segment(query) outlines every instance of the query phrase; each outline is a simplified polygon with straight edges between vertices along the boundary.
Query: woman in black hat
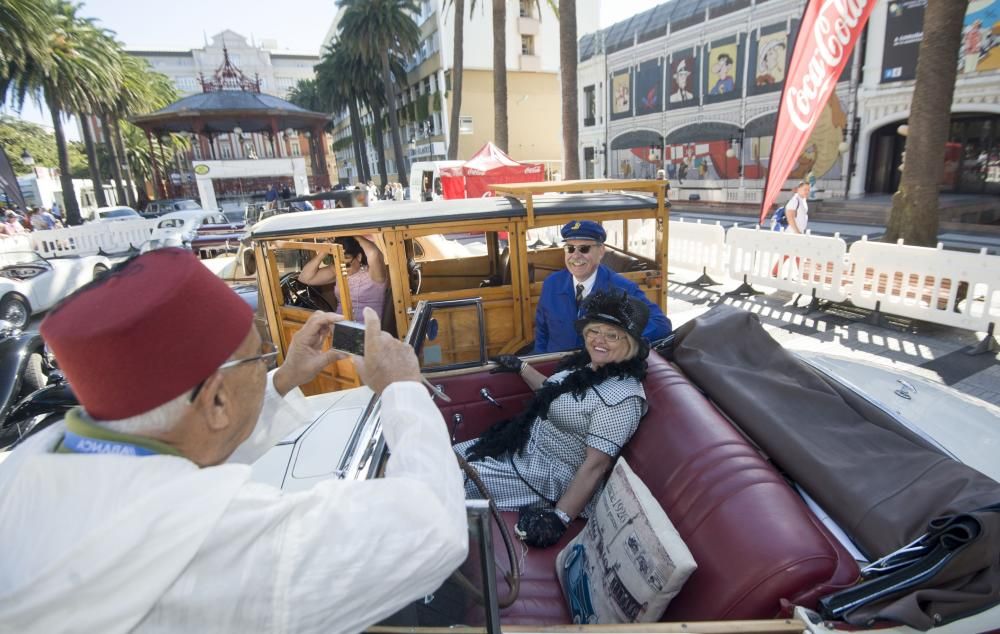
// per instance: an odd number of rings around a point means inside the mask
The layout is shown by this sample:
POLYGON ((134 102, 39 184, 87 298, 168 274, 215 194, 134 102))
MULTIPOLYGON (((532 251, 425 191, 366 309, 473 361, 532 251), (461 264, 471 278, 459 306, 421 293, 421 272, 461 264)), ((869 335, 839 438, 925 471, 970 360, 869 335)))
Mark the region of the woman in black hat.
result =
MULTIPOLYGON (((584 315, 575 324, 584 341, 584 349, 564 359, 548 379, 518 358, 507 354, 496 359, 498 371, 518 372, 537 393, 524 412, 493 426, 480 438, 458 444, 454 447, 478 472, 498 507, 505 510, 522 510, 517 533, 530 544, 543 547, 556 543, 572 520, 579 515, 588 516, 602 488, 604 478, 624 444, 631 438, 647 408, 641 380, 645 377, 648 348, 641 336, 649 315, 648 306, 618 289, 593 293, 583 304, 584 315)), ((466 481, 467 497, 480 497, 475 484, 466 481)))

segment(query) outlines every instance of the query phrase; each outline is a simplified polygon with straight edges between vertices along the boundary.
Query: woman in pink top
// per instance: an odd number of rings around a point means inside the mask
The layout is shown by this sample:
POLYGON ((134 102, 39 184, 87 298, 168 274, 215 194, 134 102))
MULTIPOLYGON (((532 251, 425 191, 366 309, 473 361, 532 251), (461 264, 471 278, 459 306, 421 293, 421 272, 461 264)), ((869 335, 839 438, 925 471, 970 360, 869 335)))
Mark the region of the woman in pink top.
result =
MULTIPOLYGON (((380 317, 383 313, 385 292, 388 282, 387 270, 383 256, 377 246, 366 236, 336 238, 335 242, 342 245, 344 250, 348 289, 352 305, 352 314, 350 318, 356 321, 363 321, 362 310, 369 305, 380 317)), ((317 254, 305 266, 298 276, 299 281, 310 286, 320 286, 336 282, 336 274, 332 266, 320 267, 325 254, 317 254)), ((335 284, 334 294, 339 297, 335 284)))

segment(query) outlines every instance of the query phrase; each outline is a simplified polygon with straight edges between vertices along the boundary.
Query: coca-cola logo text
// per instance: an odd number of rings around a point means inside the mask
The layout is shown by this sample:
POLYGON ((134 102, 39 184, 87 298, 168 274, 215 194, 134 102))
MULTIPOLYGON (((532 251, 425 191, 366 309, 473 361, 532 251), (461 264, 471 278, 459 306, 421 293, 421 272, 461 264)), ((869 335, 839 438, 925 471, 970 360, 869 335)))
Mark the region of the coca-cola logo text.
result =
MULTIPOLYGON (((836 80, 863 25, 862 17, 868 4, 875 0, 825 0, 821 5, 812 28, 812 42, 800 42, 795 48, 801 47, 805 54, 809 55, 810 44, 812 50, 804 69, 796 84, 790 84, 785 92, 785 106, 791 121, 796 128, 806 133, 815 123, 830 93, 830 84, 836 80)), ((808 33, 801 33, 801 37, 808 37, 808 33)))

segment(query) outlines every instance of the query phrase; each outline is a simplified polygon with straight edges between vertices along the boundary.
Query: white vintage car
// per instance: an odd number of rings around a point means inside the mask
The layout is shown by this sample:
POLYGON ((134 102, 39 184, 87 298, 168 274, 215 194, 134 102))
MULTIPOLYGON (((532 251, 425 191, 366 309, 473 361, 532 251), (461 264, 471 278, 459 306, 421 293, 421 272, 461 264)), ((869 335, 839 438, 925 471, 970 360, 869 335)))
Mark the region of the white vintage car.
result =
POLYGON ((12 251, 0 253, 0 320, 5 320, 20 328, 26 325, 31 316, 48 310, 62 299, 110 268, 112 264, 108 258, 100 255, 47 259, 32 251, 12 251))

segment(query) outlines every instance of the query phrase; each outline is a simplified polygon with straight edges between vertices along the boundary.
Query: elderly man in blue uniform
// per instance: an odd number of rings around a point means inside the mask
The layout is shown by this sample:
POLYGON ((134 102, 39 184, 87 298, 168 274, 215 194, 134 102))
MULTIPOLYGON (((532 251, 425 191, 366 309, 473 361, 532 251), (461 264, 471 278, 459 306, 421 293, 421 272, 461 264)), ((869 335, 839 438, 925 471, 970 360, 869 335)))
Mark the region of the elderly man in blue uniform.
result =
POLYGON ((545 279, 536 314, 534 353, 554 352, 581 348, 583 343, 573 325, 578 317, 582 300, 593 292, 616 287, 645 302, 650 310, 649 320, 642 336, 651 342, 670 335, 671 323, 658 306, 649 300, 636 283, 616 273, 600 263, 605 251, 606 232, 599 223, 587 220, 569 222, 560 230, 564 245, 566 269, 552 274, 545 279))

